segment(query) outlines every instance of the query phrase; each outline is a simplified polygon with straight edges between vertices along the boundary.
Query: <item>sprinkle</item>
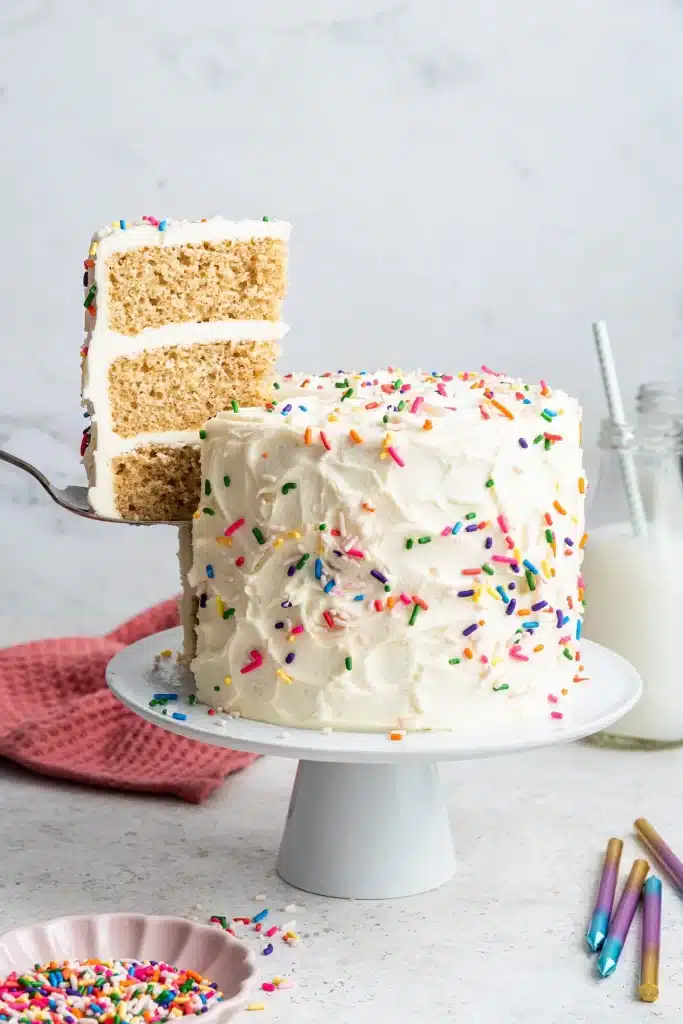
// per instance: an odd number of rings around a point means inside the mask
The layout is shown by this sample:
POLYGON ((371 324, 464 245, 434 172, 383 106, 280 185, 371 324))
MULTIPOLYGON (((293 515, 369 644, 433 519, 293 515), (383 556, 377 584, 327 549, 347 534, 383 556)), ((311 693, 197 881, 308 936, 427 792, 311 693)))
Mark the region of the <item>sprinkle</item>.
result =
POLYGON ((513 413, 505 406, 496 400, 497 399, 490 399, 492 406, 502 413, 506 417, 511 420, 515 418, 513 413))
POLYGON ((286 683, 291 685, 292 681, 292 677, 282 670, 278 668, 276 671, 276 675, 286 683))
POLYGON ((577 619, 575 634, 575 638, 578 642, 581 638, 582 628, 582 619, 577 619))
POLYGON ((557 628, 561 628, 563 624, 564 618, 564 612, 560 609, 556 609, 557 628))
POLYGON ((215 577, 215 572, 213 567, 210 563, 206 567, 206 573, 207 577, 211 579, 215 577))
POLYGON ((478 624, 474 623, 467 627, 463 631, 463 636, 469 636, 478 629, 478 624))
POLYGON ((375 599, 373 603, 376 612, 381 612, 383 609, 383 602, 379 599, 375 599))
POLYGON ((321 558, 316 558, 314 565, 314 574, 316 579, 319 580, 321 579, 322 575, 323 564, 321 558))
POLYGON ((531 621, 526 621, 522 623, 523 628, 528 630, 532 630, 538 628, 540 624, 537 620, 533 620, 531 621))
POLYGON ((562 515, 566 515, 566 510, 559 501, 555 500, 553 503, 554 508, 558 511, 558 513, 562 515))
POLYGON ((525 576, 528 587, 531 592, 536 591, 536 584, 533 572, 528 569, 525 572, 525 576))
POLYGON ((494 692, 500 692, 509 689, 509 684, 504 683, 498 686, 493 686, 492 688, 494 692))
POLYGON ((242 517, 235 521, 229 526, 224 530, 224 536, 228 537, 233 535, 236 531, 244 525, 245 519, 242 517))
POLYGON ((363 437, 354 429, 349 430, 349 435, 353 441, 357 444, 363 443, 363 437))
POLYGON ((474 656, 472 649, 468 647, 466 647, 463 652, 465 656, 468 660, 472 660, 474 656))
POLYGON ((167 229, 167 219, 163 218, 159 223, 158 225, 158 229, 161 233, 167 229))
POLYGON ((414 399, 409 411, 413 414, 416 414, 423 403, 425 398, 419 396, 414 399))
POLYGON ((518 443, 521 448, 526 449, 528 448, 528 442, 522 437, 518 438, 518 443))
POLYGON ((482 569, 485 573, 489 575, 493 575, 495 574, 495 570, 487 563, 483 563, 482 568, 482 569))
POLYGON ((515 558, 508 556, 496 554, 492 556, 492 561, 503 564, 511 565, 516 564, 515 558))
POLYGON ((494 482, 493 479, 488 479, 486 482, 485 487, 490 488, 494 486, 494 482))
POLYGON ((330 579, 326 584, 323 589, 325 594, 329 593, 333 590, 336 585, 336 581, 334 579, 330 579))
POLYGON ((262 955, 266 956, 272 954, 274 949, 272 943, 268 943, 263 949, 262 951, 262 955))
POLYGON ((464 569, 461 571, 461 575, 466 576, 473 576, 478 575, 482 572, 482 568, 470 568, 468 569, 464 569))
POLYGON ((393 446, 387 446, 386 450, 387 452, 399 467, 405 467, 405 463, 399 455, 396 450, 393 446))
POLYGON ((554 542, 554 535, 552 530, 550 529, 546 529, 545 532, 545 538, 548 543, 551 544, 554 542))
POLYGON ((420 607, 418 603, 415 603, 407 625, 414 626, 420 607))
POLYGON ((462 526, 462 522, 457 522, 454 526, 451 532, 453 536, 454 535, 457 535, 460 530, 462 526))
POLYGON ((345 667, 347 671, 351 671, 352 669, 352 657, 350 656, 346 656, 345 661, 345 667))
POLYGON ((565 657, 569 660, 574 660, 574 659, 571 653, 567 647, 565 647, 562 652, 565 657))
POLYGON ((579 548, 582 549, 584 548, 586 543, 588 539, 588 534, 584 533, 579 543, 579 548))
POLYGON ((428 536, 423 536, 425 537, 418 538, 418 544, 423 545, 431 542, 432 538, 428 536))
POLYGON ((405 544, 405 548, 408 550, 412 549, 414 542, 412 538, 408 538, 405 544))
POLYGON ((306 427, 304 434, 304 443, 309 446, 312 442, 312 431, 310 427, 306 427))
POLYGON ((465 528, 466 532, 473 532, 478 530, 478 525, 476 524, 470 524, 465 528))
POLYGON ((360 559, 364 559, 365 557, 364 553, 360 550, 356 548, 350 548, 346 550, 346 555, 352 557, 360 559))
POLYGON ((320 439, 322 443, 326 450, 331 450, 331 446, 325 432, 321 430, 319 433, 320 439))
POLYGON ((370 575, 377 579, 380 583, 385 584, 389 583, 387 577, 377 570, 375 569, 370 571, 370 575))
POLYGON ((470 590, 465 590, 457 592, 457 596, 463 598, 467 598, 473 596, 476 592, 472 589, 468 589, 470 590))
POLYGON ((490 536, 486 538, 485 543, 485 548, 486 550, 490 550, 492 548, 493 544, 493 538, 490 536))
POLYGON ((240 674, 246 674, 261 667, 263 663, 263 656, 259 651, 254 649, 249 652, 250 654, 251 661, 240 669, 240 674))
POLYGON ((408 606, 412 603, 411 598, 404 592, 400 592, 399 598, 404 605, 408 606))
POLYGON ((332 616, 330 612, 326 610, 323 613, 323 617, 329 629, 334 629, 335 624, 332 616))
POLYGON ((231 607, 223 610, 221 614, 223 619, 228 620, 234 616, 236 612, 235 608, 231 607))
POLYGON ((252 534, 260 545, 265 544, 265 538, 262 532, 257 526, 252 529, 252 534))
POLYGON ((292 410, 292 406, 291 403, 287 403, 282 409, 281 411, 281 415, 285 416, 286 415, 292 410))
POLYGON ((562 719, 563 717, 563 713, 558 711, 552 711, 550 715, 551 718, 556 719, 562 719))
POLYGON ((304 626, 300 624, 295 626, 291 630, 291 634, 295 636, 304 633, 304 626))
POLYGON ((296 570, 301 570, 310 557, 310 553, 304 553, 296 564, 296 570))
POLYGON ((433 426, 432 422, 430 419, 426 419, 423 424, 422 430, 431 430, 433 426))
POLYGON ((174 720, 185 721, 187 718, 187 714, 178 712, 173 712, 171 716, 174 720))
POLYGON ((390 740, 395 741, 400 741, 404 739, 406 734, 404 730, 395 730, 390 732, 389 736, 390 740))
POLYGON ((200 429, 199 431, 199 435, 200 439, 205 439, 207 435, 207 433, 205 429, 200 429))
POLYGON ((506 610, 506 615, 512 615, 516 607, 517 602, 515 598, 512 598, 507 605, 506 610))
POLYGON ((505 604, 507 604, 510 602, 510 598, 502 585, 499 585, 495 588, 505 604))
POLYGON ((297 484, 294 482, 288 482, 283 485, 281 490, 283 495, 285 495, 291 491, 297 488, 297 484))
POLYGON ((448 664, 453 665, 460 664, 461 660, 460 658, 455 657, 450 659, 449 658, 448 664))
POLYGON ((295 659, 295 655, 293 652, 289 652, 285 658, 285 662, 290 665, 295 659))

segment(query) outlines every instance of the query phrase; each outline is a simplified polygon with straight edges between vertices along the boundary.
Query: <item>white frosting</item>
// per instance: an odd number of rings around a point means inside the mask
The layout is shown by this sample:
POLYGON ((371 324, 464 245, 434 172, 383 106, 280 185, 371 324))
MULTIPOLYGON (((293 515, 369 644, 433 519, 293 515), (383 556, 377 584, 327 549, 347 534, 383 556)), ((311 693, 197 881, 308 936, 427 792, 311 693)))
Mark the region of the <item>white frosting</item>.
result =
POLYGON ((127 224, 125 229, 112 225, 102 228, 92 237, 90 258, 94 263, 88 274, 85 296, 95 284, 97 317, 85 312, 86 350, 82 374, 82 400, 91 417, 91 439, 83 459, 89 482, 89 503, 98 514, 114 518, 117 512, 111 467, 114 457, 150 443, 176 445, 197 441, 197 432, 193 430, 142 434, 132 438, 121 438, 113 429, 109 391, 109 371, 112 362, 121 357, 135 357, 143 352, 163 347, 214 343, 218 341, 242 342, 249 341, 279 342, 289 330, 284 322, 227 320, 196 323, 169 324, 158 328, 146 328, 133 337, 112 330, 109 326, 106 259, 113 253, 143 247, 206 241, 239 240, 270 237, 287 240, 291 225, 275 221, 251 221, 235 222, 216 217, 202 222, 167 220, 165 231, 143 221, 127 224))
POLYGON ((578 593, 584 514, 579 405, 568 396, 486 373, 460 375, 455 379, 384 372, 376 374, 283 379, 275 411, 248 409, 220 414, 208 423, 202 449, 204 497, 193 527, 193 567, 188 580, 200 599, 194 672, 201 700, 252 719, 295 726, 365 729, 463 728, 482 716, 494 723, 516 716, 566 714, 578 668, 576 639, 582 608, 578 593), (500 559, 518 558, 519 572, 500 559), (530 592, 523 559, 532 566, 530 592), (545 531, 554 530, 556 555, 545 531))

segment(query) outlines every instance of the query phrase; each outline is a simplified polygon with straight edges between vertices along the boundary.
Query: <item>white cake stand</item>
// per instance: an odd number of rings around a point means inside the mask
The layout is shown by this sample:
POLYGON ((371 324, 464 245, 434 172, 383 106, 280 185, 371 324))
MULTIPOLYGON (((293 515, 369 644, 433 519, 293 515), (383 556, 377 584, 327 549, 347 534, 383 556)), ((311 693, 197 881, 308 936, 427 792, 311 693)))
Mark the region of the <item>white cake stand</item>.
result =
POLYGON ((376 899, 411 895, 437 888, 452 877, 456 866, 449 820, 439 780, 437 761, 463 760, 521 751, 578 739, 610 726, 637 703, 643 687, 635 670, 620 656, 592 642, 582 642, 583 662, 591 679, 572 691, 571 712, 560 722, 545 716, 493 729, 482 726, 456 732, 438 731, 410 734, 400 741, 391 741, 387 734, 335 732, 285 728, 222 715, 208 715, 206 705, 188 705, 187 698, 193 690, 188 676, 176 667, 154 668, 154 658, 162 648, 176 649, 181 644, 181 630, 175 629, 143 639, 118 653, 106 668, 107 685, 130 709, 156 725, 198 741, 239 750, 300 759, 277 861, 277 871, 284 880, 300 889, 325 896, 376 899), (148 706, 155 692, 177 692, 179 697, 164 708, 148 706), (171 717, 174 711, 188 716, 183 721, 171 717))

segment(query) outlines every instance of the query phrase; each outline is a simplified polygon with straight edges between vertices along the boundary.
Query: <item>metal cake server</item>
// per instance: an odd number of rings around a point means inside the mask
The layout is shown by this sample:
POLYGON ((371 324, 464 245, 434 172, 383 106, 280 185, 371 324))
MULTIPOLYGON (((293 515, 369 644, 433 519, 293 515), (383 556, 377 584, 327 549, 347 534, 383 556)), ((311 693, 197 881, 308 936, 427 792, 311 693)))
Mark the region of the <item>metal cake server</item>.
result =
POLYGON ((38 468, 18 457, 0 449, 0 460, 26 472, 36 480, 54 501, 63 508, 81 517, 96 521, 139 526, 169 525, 177 527, 182 525, 182 521, 154 520, 141 520, 105 517, 94 513, 88 504, 88 488, 78 486, 69 486, 63 489, 54 486, 38 468))

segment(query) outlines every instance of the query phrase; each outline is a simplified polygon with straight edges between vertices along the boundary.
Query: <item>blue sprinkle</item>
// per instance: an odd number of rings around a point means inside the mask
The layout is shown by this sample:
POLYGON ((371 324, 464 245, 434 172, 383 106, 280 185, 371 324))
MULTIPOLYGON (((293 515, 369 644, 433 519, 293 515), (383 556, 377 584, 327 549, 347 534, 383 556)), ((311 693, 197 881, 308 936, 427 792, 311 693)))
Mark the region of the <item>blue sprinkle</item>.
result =
POLYGON ((268 945, 263 948, 262 953, 262 954, 266 956, 272 954, 273 950, 273 945, 269 943, 268 945))
POLYGON ((569 615, 565 615, 562 621, 562 626, 566 625, 570 620, 570 619, 569 615))
POLYGON ((357 602, 364 600, 365 596, 364 594, 358 594, 352 599, 357 602))
POLYGON ((303 405, 299 405, 299 409, 302 411, 307 412, 308 410, 308 408, 307 407, 303 405))
POLYGON ((187 715, 184 713, 175 712, 170 716, 174 719, 181 721, 183 721, 187 719, 187 715))
POLYGON ((160 221, 158 226, 158 230, 162 232, 166 230, 167 228, 167 218, 166 220, 165 218, 160 221))
POLYGON ((502 585, 498 585, 495 589, 500 595, 504 603, 508 604, 510 600, 507 593, 504 589, 502 585))
POLYGON ((260 922, 266 918, 269 913, 269 909, 264 909, 264 910, 255 915, 252 919, 252 923, 256 924, 260 922))
POLYGON ((206 566, 206 574, 209 579, 214 578, 215 574, 213 566, 209 564, 209 565, 206 566))
POLYGON ((531 400, 527 398, 525 398, 521 401, 523 401, 523 404, 531 404, 531 400))
POLYGON ((281 415, 287 415, 292 410, 292 406, 289 402, 287 405, 283 407, 281 411, 281 415))
POLYGON ((523 560, 523 565, 531 572, 535 575, 539 575, 539 570, 535 567, 536 566, 527 559, 523 560))
POLYGON ((557 412, 551 410, 547 408, 544 408, 543 412, 553 418, 557 416, 557 412))
POLYGON ((457 522, 453 527, 451 531, 452 536, 453 535, 457 535, 460 530, 462 526, 462 522, 457 522))
POLYGON ((523 628, 528 630, 532 630, 539 627, 540 622, 533 620, 535 621, 527 621, 522 623, 523 628))
POLYGON ((322 572, 323 564, 321 558, 316 558, 314 567, 315 577, 318 580, 320 580, 322 576, 322 572))
POLYGON ((336 584, 336 580, 330 579, 323 589, 326 594, 333 590, 336 584))
POLYGON ((577 641, 581 640, 582 626, 582 620, 578 618, 576 625, 576 629, 575 636, 577 641))
POLYGON ((127 228, 127 223, 125 219, 120 219, 119 224, 119 225, 122 230, 126 230, 127 228))
POLYGON ((153 695, 153 699, 158 700, 172 700, 170 701, 178 700, 178 693, 156 693, 153 695))

